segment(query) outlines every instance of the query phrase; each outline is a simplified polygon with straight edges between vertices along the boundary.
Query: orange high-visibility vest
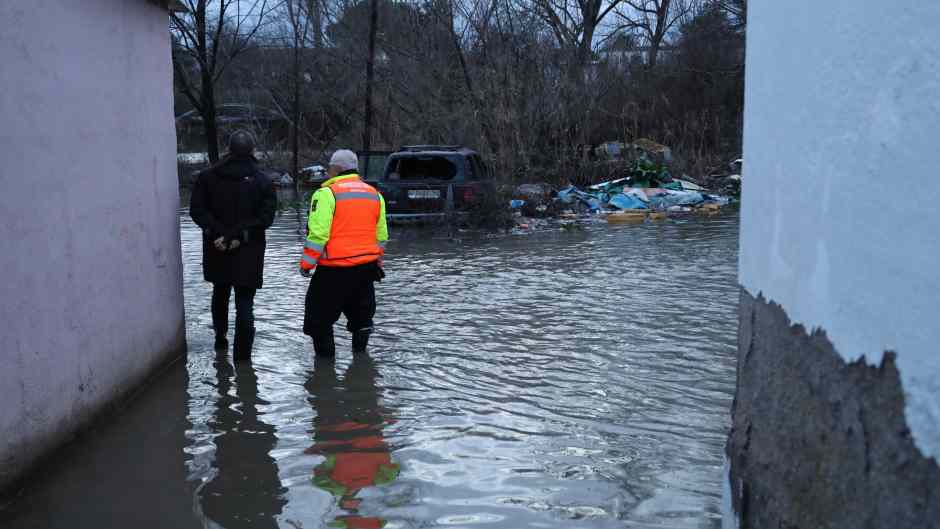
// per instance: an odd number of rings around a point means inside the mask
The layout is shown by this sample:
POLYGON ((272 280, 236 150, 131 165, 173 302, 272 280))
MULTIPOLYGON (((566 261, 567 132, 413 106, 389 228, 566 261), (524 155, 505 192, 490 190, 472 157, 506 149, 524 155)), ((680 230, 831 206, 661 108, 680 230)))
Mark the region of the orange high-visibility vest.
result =
POLYGON ((335 198, 335 207, 330 234, 324 252, 318 264, 329 267, 350 267, 377 261, 385 252, 376 239, 376 228, 381 212, 380 196, 375 188, 356 178, 341 180, 329 187, 335 198))

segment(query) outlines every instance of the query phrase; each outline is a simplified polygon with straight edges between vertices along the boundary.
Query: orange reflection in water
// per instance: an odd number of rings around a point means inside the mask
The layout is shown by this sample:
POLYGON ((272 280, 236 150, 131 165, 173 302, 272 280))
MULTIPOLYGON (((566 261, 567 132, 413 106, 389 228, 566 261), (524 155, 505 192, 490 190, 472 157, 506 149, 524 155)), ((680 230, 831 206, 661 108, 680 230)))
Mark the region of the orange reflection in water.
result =
POLYGON ((339 507, 348 513, 337 517, 329 526, 350 529, 378 529, 385 525, 384 519, 359 515, 361 500, 357 497, 362 489, 390 483, 398 477, 400 466, 392 461, 390 448, 384 438, 384 427, 392 423, 387 418, 387 413, 379 405, 379 392, 375 382, 379 372, 369 355, 356 355, 341 381, 337 376, 333 360, 317 359, 313 374, 306 384, 311 403, 317 414, 314 424, 314 444, 304 452, 324 456, 326 460, 314 469, 313 483, 337 497, 339 507))

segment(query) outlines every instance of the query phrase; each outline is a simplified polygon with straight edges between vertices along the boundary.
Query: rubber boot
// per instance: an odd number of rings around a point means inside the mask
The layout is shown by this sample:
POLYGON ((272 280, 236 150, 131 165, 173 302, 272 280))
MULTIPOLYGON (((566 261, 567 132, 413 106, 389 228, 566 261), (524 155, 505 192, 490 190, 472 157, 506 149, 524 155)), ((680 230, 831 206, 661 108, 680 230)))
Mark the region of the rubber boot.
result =
POLYGON ((313 339, 314 350, 317 357, 331 358, 335 357, 335 345, 333 331, 331 328, 312 337, 313 339))
POLYGON ((253 325, 243 327, 237 326, 234 339, 234 347, 233 360, 237 362, 240 361, 250 361, 255 333, 255 329, 253 325))
POLYGON ((224 334, 220 335, 217 334, 215 338, 214 345, 214 349, 218 352, 223 352, 227 351, 229 343, 225 335, 224 334))
POLYGON ((355 331, 352 335, 352 352, 355 354, 359 354, 366 353, 371 332, 371 329, 364 329, 366 330, 355 331))

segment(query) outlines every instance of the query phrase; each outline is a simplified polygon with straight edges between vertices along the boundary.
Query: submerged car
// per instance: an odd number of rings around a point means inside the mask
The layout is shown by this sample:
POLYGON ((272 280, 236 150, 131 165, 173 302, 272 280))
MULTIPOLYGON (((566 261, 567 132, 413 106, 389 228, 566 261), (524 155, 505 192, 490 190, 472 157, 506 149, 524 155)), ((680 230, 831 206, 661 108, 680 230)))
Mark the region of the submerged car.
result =
POLYGON ((321 165, 311 165, 300 170, 301 179, 299 180, 304 184, 311 184, 317 182, 321 182, 327 180, 327 171, 325 167, 321 165))
POLYGON ((388 156, 383 173, 377 182, 378 188, 385 198, 388 220, 393 221, 419 221, 445 217, 449 214, 460 214, 480 204, 495 192, 495 184, 489 171, 478 152, 462 146, 421 145, 404 147, 388 156))

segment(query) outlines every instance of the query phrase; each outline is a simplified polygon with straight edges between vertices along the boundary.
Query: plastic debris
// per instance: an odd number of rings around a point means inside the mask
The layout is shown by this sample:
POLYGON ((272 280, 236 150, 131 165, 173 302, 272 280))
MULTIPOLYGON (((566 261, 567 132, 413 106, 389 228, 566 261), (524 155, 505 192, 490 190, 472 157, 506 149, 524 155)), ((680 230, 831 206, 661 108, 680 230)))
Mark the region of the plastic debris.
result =
POLYGON ((716 203, 703 204, 699 209, 697 209, 698 212, 709 216, 718 214, 720 211, 720 206, 716 203))
POLYGON ((623 210, 628 210, 649 209, 646 203, 632 194, 619 193, 611 197, 607 203, 611 206, 623 210))
POLYGON ((643 189, 637 188, 633 188, 629 189, 626 189, 622 192, 627 195, 632 196, 640 200, 645 203, 649 203, 650 199, 647 193, 643 189))
POLYGON ((678 183, 681 189, 679 190, 690 191, 695 191, 702 192, 707 191, 703 187, 693 182, 685 180, 677 179, 672 180, 678 183))
MULTIPOLYGON (((516 228, 519 232, 561 228, 568 229, 590 223, 628 224, 661 221, 672 217, 696 212, 704 216, 716 215, 733 200, 727 196, 712 194, 701 185, 690 180, 672 178, 664 164, 642 158, 634 162, 622 177, 598 183, 585 188, 570 185, 556 192, 544 184, 524 184, 517 187, 509 204, 516 218, 516 228)), ((608 145, 604 149, 615 151, 614 146, 608 145)))
POLYGON ((566 204, 572 204, 580 202, 586 205, 590 210, 595 211, 600 210, 604 207, 604 202, 601 198, 601 194, 593 194, 582 191, 570 185, 569 187, 559 192, 557 199, 566 204))
POLYGON ((641 223, 646 220, 648 212, 647 210, 625 210, 623 211, 615 212, 606 216, 607 223, 641 223))
POLYGON ((513 194, 515 198, 529 199, 530 200, 538 201, 551 195, 551 187, 547 184, 524 184, 517 186, 513 194))
POLYGON ((705 202, 705 197, 701 193, 693 191, 679 191, 667 190, 667 193, 658 194, 650 198, 650 204, 653 209, 663 210, 673 206, 694 206, 705 202))

